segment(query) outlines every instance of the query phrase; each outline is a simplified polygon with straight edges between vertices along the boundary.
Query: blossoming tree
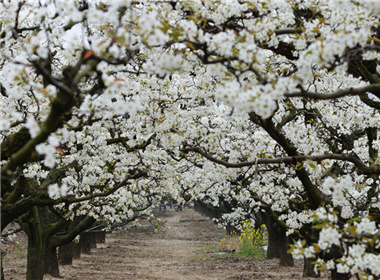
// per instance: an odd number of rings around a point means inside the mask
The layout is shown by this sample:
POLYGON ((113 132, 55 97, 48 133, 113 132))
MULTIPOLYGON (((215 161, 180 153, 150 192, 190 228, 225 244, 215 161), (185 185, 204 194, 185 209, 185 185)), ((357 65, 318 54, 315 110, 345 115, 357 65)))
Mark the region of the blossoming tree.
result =
POLYGON ((256 126, 252 130, 250 146, 230 143, 231 139, 194 140, 185 144, 183 152, 194 152, 213 162, 229 168, 243 168, 239 186, 210 189, 210 198, 218 205, 217 193, 225 200, 227 195, 241 204, 229 218, 239 219, 258 206, 265 209, 287 233, 302 237, 291 250, 295 257, 317 258, 316 267, 331 269, 333 278, 342 279, 357 274, 364 278, 378 276, 377 265, 379 258, 376 246, 378 239, 378 190, 379 180, 378 141, 379 77, 377 72, 378 44, 377 22, 378 14, 376 3, 366 2, 363 6, 348 2, 330 3, 319 1, 306 4, 290 3, 234 3, 229 10, 223 6, 188 4, 192 20, 202 18, 203 28, 194 35, 185 34, 181 42, 194 49, 203 63, 214 64, 215 76, 218 81, 215 92, 216 98, 248 113, 246 120, 256 126), (197 9, 203 10, 201 14, 193 13, 197 9), (258 167, 263 164, 267 166, 263 170, 258 167), (210 12, 205 20, 206 10, 210 12))
MULTIPOLYGON (((290 249, 294 257, 314 259, 317 268, 332 270, 333 279, 344 279, 356 274, 364 279, 379 277, 379 213, 378 192, 380 168, 378 160, 380 92, 378 68, 379 32, 378 25, 380 8, 376 2, 334 1, 255 1, 119 1, 115 3, 96 1, 1 2, 1 96, 1 131, 2 229, 16 218, 24 227, 25 231, 41 237, 34 247, 43 246, 52 235, 51 224, 43 230, 34 223, 43 207, 49 207, 60 219, 58 224, 81 215, 112 223, 131 218, 136 207, 147 209, 163 195, 207 200, 217 206, 223 201, 234 201, 237 207, 225 217, 229 223, 235 223, 261 209, 266 211, 279 226, 297 241, 290 249)), ((43 279, 43 250, 34 258, 35 250, 28 255, 28 279, 43 279)))

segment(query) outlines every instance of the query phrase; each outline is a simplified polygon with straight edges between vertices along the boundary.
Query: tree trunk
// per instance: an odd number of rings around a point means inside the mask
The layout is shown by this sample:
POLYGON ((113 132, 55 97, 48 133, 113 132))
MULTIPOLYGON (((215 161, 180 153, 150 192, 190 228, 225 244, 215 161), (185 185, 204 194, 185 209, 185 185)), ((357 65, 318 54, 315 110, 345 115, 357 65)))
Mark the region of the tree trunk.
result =
MULTIPOLYGON (((80 258, 81 248, 81 244, 72 242, 75 237, 83 230, 91 226, 95 221, 93 218, 88 217, 82 218, 84 217, 76 217, 73 222, 68 225, 68 234, 57 240, 56 245, 59 246, 58 258, 59 264, 72 264, 73 258, 80 258)), ((100 242, 102 237, 99 237, 100 242)), ((95 241, 95 248, 96 246, 96 239, 95 241)))
POLYGON ((317 271, 317 274, 314 270, 314 264, 311 263, 315 261, 315 259, 314 258, 310 259, 311 258, 304 258, 304 262, 303 277, 307 277, 318 278, 320 277, 320 271, 317 271))
POLYGON ((54 250, 56 250, 56 246, 51 246, 50 242, 52 235, 62 227, 62 224, 67 223, 64 220, 56 222, 57 218, 53 216, 51 212, 45 207, 39 207, 35 206, 25 215, 19 218, 20 225, 26 233, 28 237, 27 268, 26 280, 43 280, 43 275, 46 273, 50 273, 55 276, 59 275, 56 253, 54 255, 54 250))
POLYGON ((58 261, 60 265, 72 265, 73 257, 73 243, 71 242, 65 245, 59 246, 58 251, 58 261))
MULTIPOLYGON (((47 234, 50 237, 48 241, 46 253, 45 266, 45 273, 49 273, 53 276, 59 277, 59 268, 57 251, 57 247, 63 245, 71 243, 74 238, 83 230, 87 228, 92 225, 96 221, 90 217, 83 217, 74 222, 70 222, 63 220, 59 220, 58 222, 49 224, 49 227, 47 227, 47 234)), ((94 242, 96 247, 95 240, 94 242)))
POLYGON ((59 270, 58 260, 57 255, 57 247, 56 247, 49 244, 46 246, 45 253, 45 274, 49 274, 52 276, 56 277, 60 277, 59 270))
MULTIPOLYGON (((323 258, 325 261, 342 258, 343 254, 344 253, 342 248, 338 247, 337 245, 333 245, 327 252, 324 252, 323 257, 323 258)), ((332 270, 331 271, 331 279, 334 280, 346 280, 350 279, 351 275, 349 273, 345 274, 338 273, 336 269, 332 270)))
POLYGON ((266 217, 266 225, 268 233, 268 243, 267 258, 270 259, 275 258, 279 258, 280 260, 279 262, 280 266, 294 266, 294 261, 292 255, 287 252, 289 248, 289 238, 286 234, 285 230, 276 225, 273 221, 269 215, 265 215, 266 217))
POLYGON ((28 240, 27 263, 27 267, 26 280, 43 280, 45 260, 44 259, 45 244, 41 237, 36 234, 28 234, 28 240))
POLYGON ((57 254, 57 247, 69 243, 82 231, 92 225, 96 221, 91 217, 87 217, 83 219, 78 219, 79 223, 76 223, 75 227, 66 234, 58 234, 68 225, 69 221, 53 216, 47 207, 38 207, 34 206, 25 215, 21 216, 18 220, 21 227, 26 233, 28 237, 27 271, 26 280, 43 280, 43 276, 45 273, 49 273, 54 276, 59 276, 59 268, 57 254))
POLYGON ((278 234, 272 223, 268 222, 267 221, 266 225, 268 232, 268 242, 267 255, 267 259, 279 258, 280 257, 281 247, 281 243, 280 245, 278 241, 277 243, 278 237, 279 239, 278 234))
POLYGON ((81 234, 80 242, 81 244, 81 253, 86 254, 91 254, 91 237, 90 239, 88 232, 87 234, 86 232, 81 234))
POLYGON ((97 240, 96 237, 96 232, 90 231, 86 233, 88 234, 87 235, 90 240, 90 245, 91 249, 95 249, 97 248, 96 243, 97 243, 96 240, 97 240))
POLYGON ((73 243, 73 258, 75 259, 79 259, 81 256, 81 243, 79 242, 77 243, 73 243))
POLYGON ((6 279, 4 277, 3 262, 3 258, 1 254, 1 261, 0 259, 1 267, 1 280, 2 280, 6 279))
POLYGON ((278 241, 281 243, 280 252, 280 260, 279 265, 282 266, 294 266, 294 260, 291 254, 287 252, 289 248, 289 238, 286 234, 285 230, 281 229, 279 231, 280 240, 278 241))
POLYGON ((349 280, 351 276, 352 275, 348 273, 346 274, 342 274, 338 273, 336 269, 332 270, 331 271, 331 279, 334 280, 349 280))
POLYGON ((19 218, 20 225, 26 233, 28 237, 27 263, 26 280, 43 280, 45 261, 44 254, 45 256, 45 242, 42 229, 37 207, 33 207, 27 214, 19 218))
POLYGON ((91 232, 95 235, 96 243, 105 243, 106 233, 105 231, 101 230, 95 230, 97 231, 93 231, 91 232))

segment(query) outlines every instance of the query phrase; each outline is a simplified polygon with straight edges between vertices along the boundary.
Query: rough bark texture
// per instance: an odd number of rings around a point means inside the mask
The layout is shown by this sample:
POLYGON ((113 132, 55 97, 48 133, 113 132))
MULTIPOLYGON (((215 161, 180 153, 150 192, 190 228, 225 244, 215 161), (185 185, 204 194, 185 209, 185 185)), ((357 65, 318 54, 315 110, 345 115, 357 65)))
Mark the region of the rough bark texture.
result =
POLYGON ((280 263, 279 261, 280 266, 294 266, 294 260, 292 256, 292 255, 287 252, 289 248, 289 237, 285 235, 285 230, 282 230, 281 228, 280 233, 281 239, 278 241, 281 243, 280 254, 280 263))
POLYGON ((269 215, 266 215, 266 225, 268 232, 268 243, 267 258, 270 259, 275 258, 279 258, 280 260, 279 264, 282 266, 294 266, 294 261, 292 255, 287 252, 289 248, 289 238, 286 234, 285 230, 276 225, 273 221, 269 215))
POLYGON ((91 239, 89 237, 88 233, 84 233, 82 234, 81 235, 80 241, 81 245, 81 253, 86 254, 90 254, 91 252, 91 239))
POLYGON ((79 259, 81 256, 81 243, 79 242, 77 243, 73 243, 73 258, 75 259, 79 259))
POLYGON ((84 230, 90 227, 95 221, 92 217, 78 217, 78 219, 71 224, 70 221, 59 218, 55 215, 46 207, 33 207, 28 213, 19 218, 19 224, 26 233, 28 237, 27 271, 27 280, 43 280, 43 274, 51 274, 52 276, 59 277, 59 268, 57 252, 57 247, 71 242, 79 234, 84 230))
POLYGON ((58 263, 61 265, 72 265, 73 257, 73 243, 71 242, 65 245, 59 246, 58 251, 58 263))
POLYGON ((106 231, 100 230, 95 230, 97 231, 93 231, 91 232, 95 235, 96 243, 105 243, 106 235, 106 231))
POLYGON ((90 231, 86 233, 88 234, 87 235, 89 239, 91 249, 96 249, 97 246, 96 245, 97 241, 96 243, 96 232, 90 231))
POLYGON ((268 225, 267 223, 268 235, 268 242, 267 257, 268 259, 279 258, 280 256, 280 243, 279 245, 277 241, 276 243, 277 237, 276 231, 273 229, 272 225, 268 225))
POLYGON ((314 265, 311 263, 315 261, 315 259, 304 258, 304 262, 303 277, 307 277, 318 278, 320 277, 320 273, 318 270, 317 273, 314 271, 314 265))
POLYGON ((58 260, 57 253, 57 247, 53 246, 47 246, 45 250, 45 274, 49 274, 52 276, 56 277, 60 277, 59 270, 58 260))
POLYGON ((334 280, 349 280, 351 276, 350 274, 341 274, 336 271, 338 270, 332 270, 331 273, 331 279, 334 280))
MULTIPOLYGON (((90 227, 95 221, 92 217, 80 217, 72 222, 60 220, 53 224, 51 222, 49 225, 50 229, 49 231, 50 233, 47 245, 49 249, 46 254, 45 268, 45 272, 50 274, 54 276, 59 276, 59 268, 57 252, 57 247, 66 244, 71 243, 74 238, 84 230, 90 227)), ((94 242, 96 247, 95 240, 94 242)))
POLYGON ((26 233, 28 237, 27 267, 26 280, 43 280, 45 261, 45 240, 43 236, 43 232, 40 221, 37 207, 33 207, 26 215, 19 219, 20 225, 26 233))
POLYGON ((272 220, 269 215, 266 215, 266 225, 268 233, 268 241, 267 258, 269 259, 276 258, 280 258, 281 246, 281 244, 277 241, 282 238, 279 234, 277 226, 272 223, 272 220))

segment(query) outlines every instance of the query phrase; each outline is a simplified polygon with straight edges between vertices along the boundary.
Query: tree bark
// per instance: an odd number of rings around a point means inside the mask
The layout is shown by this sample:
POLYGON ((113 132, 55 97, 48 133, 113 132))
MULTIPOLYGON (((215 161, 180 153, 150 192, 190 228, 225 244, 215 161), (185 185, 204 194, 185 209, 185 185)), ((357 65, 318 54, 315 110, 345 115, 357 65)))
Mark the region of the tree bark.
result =
POLYGON ((88 233, 84 233, 82 234, 81 235, 80 241, 81 245, 81 253, 86 254, 91 254, 91 240, 88 233))
MULTIPOLYGON (((344 253, 342 248, 340 248, 336 245, 332 245, 334 246, 331 246, 330 250, 324 253, 323 258, 325 261, 342 258, 343 254, 344 253)), ((349 280, 351 276, 349 273, 344 273, 342 274, 337 272, 336 268, 332 270, 331 271, 331 279, 334 280, 349 280)))
POLYGON ((275 240, 277 240, 277 236, 276 232, 273 228, 273 225, 271 224, 267 224, 268 234, 268 244, 267 255, 267 259, 279 258, 280 256, 280 244, 275 240))
POLYGON ((50 233, 50 237, 48 241, 46 254, 45 257, 45 272, 50 274, 53 276, 59 277, 59 266, 57 252, 57 247, 63 245, 67 244, 72 242, 75 237, 82 231, 90 227, 95 221, 92 217, 79 217, 75 221, 71 222, 60 221, 54 224, 50 224, 50 233), (51 235, 53 233, 55 235, 51 235), (63 231, 61 230, 66 229, 63 231))
POLYGON ((45 261, 45 241, 37 207, 33 207, 25 215, 19 218, 19 223, 22 228, 26 233, 28 237, 27 264, 26 280, 43 280, 45 261))
POLYGON ((52 245, 48 244, 45 249, 45 274, 49 274, 52 276, 56 277, 60 277, 59 270, 58 260, 57 253, 57 247, 52 245))
POLYGON ((72 241, 69 243, 58 247, 58 263, 61 265, 72 265, 73 257, 73 250, 74 250, 72 241))
POLYGON ((266 215, 266 225, 268 232, 268 242, 267 259, 279 258, 279 264, 282 266, 294 266, 294 261, 292 255, 287 252, 289 248, 289 238, 286 234, 285 230, 276 225, 273 220, 269 215, 266 215))
POLYGON ((88 231, 90 232, 87 232, 87 235, 89 239, 91 249, 95 249, 97 248, 96 243, 97 243, 96 240, 97 240, 96 237, 96 232, 92 231, 88 231))
POLYGON ((347 273, 348 274, 344 274, 338 273, 336 269, 335 269, 331 271, 331 279, 334 280, 349 280, 351 278, 351 274, 347 273))
POLYGON ((0 259, 1 267, 1 280, 2 280, 6 279, 4 277, 3 262, 3 258, 1 254, 1 261, 0 259))
POLYGON ((81 243, 79 242, 77 243, 73 243, 73 258, 75 259, 79 259, 81 256, 81 243))
POLYGON ((307 277, 318 278, 320 277, 320 271, 317 271, 317 274, 314 270, 314 264, 311 263, 315 261, 315 259, 305 258, 304 261, 303 277, 307 277))
POLYGON ((46 207, 40 207, 34 206, 25 215, 20 216, 18 220, 21 228, 25 231, 28 237, 27 269, 26 280, 43 280, 43 276, 46 272, 52 275, 52 276, 59 277, 59 269, 57 253, 57 247, 69 243, 79 234, 84 230, 90 227, 95 221, 92 217, 83 217, 77 220, 72 227, 68 227, 69 221, 58 218, 46 207), (66 231, 61 231, 66 227, 66 231))
POLYGON ((280 240, 277 241, 280 242, 280 260, 279 265, 282 266, 294 266, 294 260, 291 254, 287 252, 289 249, 289 236, 286 236, 286 234, 285 230, 281 229, 279 229, 280 233, 279 231, 280 240))
POLYGON ((83 219, 83 217, 75 217, 73 221, 69 224, 67 228, 68 232, 65 236, 63 236, 58 240, 56 240, 56 245, 59 246, 58 253, 58 260, 59 264, 72 264, 73 258, 80 258, 81 248, 80 243, 72 243, 73 239, 84 229, 89 227, 93 222, 89 217, 83 219))
POLYGON ((105 231, 101 230, 95 230, 97 231, 92 231, 95 236, 96 242, 97 243, 105 243, 106 233, 105 231))

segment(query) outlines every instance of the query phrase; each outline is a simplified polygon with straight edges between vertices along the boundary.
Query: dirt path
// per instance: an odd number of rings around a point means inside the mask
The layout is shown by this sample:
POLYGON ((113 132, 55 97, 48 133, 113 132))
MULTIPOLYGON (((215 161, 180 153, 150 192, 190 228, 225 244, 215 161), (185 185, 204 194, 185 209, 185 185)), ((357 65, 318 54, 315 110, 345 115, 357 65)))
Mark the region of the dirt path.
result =
MULTIPOLYGON (((207 256, 204 251, 205 247, 219 244, 220 240, 226 236, 225 231, 216 227, 211 220, 189 208, 185 208, 182 212, 177 212, 168 208, 162 219, 167 222, 164 230, 157 232, 150 226, 138 229, 134 228, 119 230, 107 235, 106 244, 100 244, 88 255, 82 255, 80 259, 74 261, 72 266, 60 266, 61 278, 54 278, 50 276, 45 276, 45 280, 61 279, 116 280, 124 280, 128 279, 139 280, 151 279, 160 280, 221 280, 277 279, 286 280, 302 279, 302 263, 297 262, 293 268, 283 268, 278 266, 278 260, 268 260, 251 258, 225 257, 207 256)), ((18 280, 24 279, 20 274, 25 270, 25 266, 21 266, 18 259, 18 269, 14 268, 11 259, 4 259, 4 265, 7 269, 6 274, 6 279, 18 280)))
POLYGON ((225 235, 224 230, 219 230, 210 220, 191 209, 186 208, 181 212, 176 212, 168 208, 161 219, 165 221, 165 226, 161 231, 157 232, 150 226, 138 229, 132 229, 115 231, 107 236, 106 245, 101 245, 89 255, 84 255, 80 260, 76 260, 73 266, 62 266, 61 273, 67 279, 105 279, 109 280, 124 279, 176 279, 191 280, 200 279, 204 280, 211 279, 223 279, 218 272, 208 276, 210 269, 217 271, 217 267, 199 266, 205 257, 203 254, 205 246, 217 244, 225 235))

